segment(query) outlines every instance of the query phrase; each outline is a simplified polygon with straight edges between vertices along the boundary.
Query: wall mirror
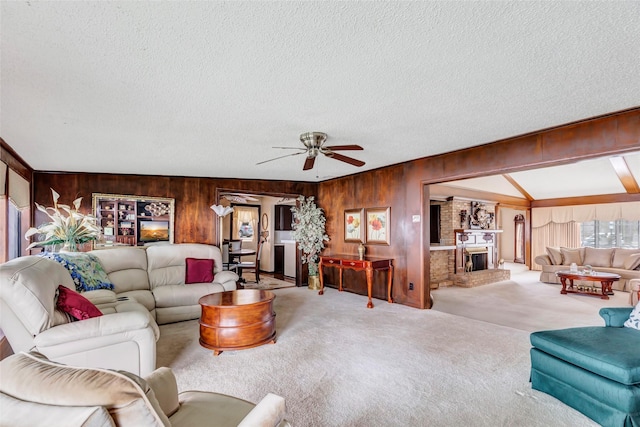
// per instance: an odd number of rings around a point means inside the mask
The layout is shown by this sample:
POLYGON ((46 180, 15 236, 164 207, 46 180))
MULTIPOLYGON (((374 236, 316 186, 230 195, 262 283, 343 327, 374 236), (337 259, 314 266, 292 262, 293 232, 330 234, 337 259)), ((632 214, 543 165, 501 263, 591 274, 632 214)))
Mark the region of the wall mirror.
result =
POLYGON ((174 230, 175 198, 160 198, 156 197, 93 193, 92 200, 93 214, 98 218, 98 222, 102 228, 102 238, 95 243, 95 247, 100 247, 114 245, 143 246, 161 242, 174 243, 174 230))

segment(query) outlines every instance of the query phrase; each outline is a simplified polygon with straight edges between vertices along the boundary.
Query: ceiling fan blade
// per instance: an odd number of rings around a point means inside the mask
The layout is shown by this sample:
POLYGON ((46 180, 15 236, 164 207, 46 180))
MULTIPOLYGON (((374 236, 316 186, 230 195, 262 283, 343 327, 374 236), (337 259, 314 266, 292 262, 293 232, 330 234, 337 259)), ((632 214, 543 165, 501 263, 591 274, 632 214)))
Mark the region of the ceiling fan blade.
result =
POLYGON ((316 157, 315 156, 313 157, 307 157, 303 167, 303 170, 309 170, 313 168, 315 161, 316 157))
POLYGON ((269 162, 283 158, 287 157, 294 156, 307 153, 306 152, 306 150, 301 152, 285 155, 281 156, 267 160, 256 163, 256 165, 259 165, 264 163, 269 162))
POLYGON ((359 167, 365 165, 365 162, 346 156, 337 153, 331 152, 330 153, 326 153, 325 155, 334 159, 359 167))
POLYGON ((338 145, 334 146, 327 146, 322 148, 334 151, 347 150, 363 150, 363 147, 362 147, 358 145, 338 145))

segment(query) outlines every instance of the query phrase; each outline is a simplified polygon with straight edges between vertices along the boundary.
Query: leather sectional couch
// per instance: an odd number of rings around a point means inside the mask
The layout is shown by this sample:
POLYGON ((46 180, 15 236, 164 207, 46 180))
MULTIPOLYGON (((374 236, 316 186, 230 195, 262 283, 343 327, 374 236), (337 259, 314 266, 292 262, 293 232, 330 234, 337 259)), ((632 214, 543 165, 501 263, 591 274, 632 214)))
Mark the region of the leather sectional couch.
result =
POLYGON ((56 261, 37 255, 17 258, 0 266, 0 326, 14 352, 36 350, 51 360, 70 365, 125 370, 141 376, 150 374, 156 367, 156 342, 159 337, 158 324, 197 319, 200 315, 199 298, 207 294, 235 289, 238 277, 233 271, 222 271, 222 259, 219 247, 202 244, 168 244, 141 248, 119 248, 90 251, 97 258, 114 286, 113 290, 102 289, 83 292, 82 295, 96 305, 103 315, 80 321, 73 321, 55 305, 59 285, 75 290, 76 286, 68 270, 56 261), (213 259, 215 275, 212 282, 185 284, 186 258, 213 259))

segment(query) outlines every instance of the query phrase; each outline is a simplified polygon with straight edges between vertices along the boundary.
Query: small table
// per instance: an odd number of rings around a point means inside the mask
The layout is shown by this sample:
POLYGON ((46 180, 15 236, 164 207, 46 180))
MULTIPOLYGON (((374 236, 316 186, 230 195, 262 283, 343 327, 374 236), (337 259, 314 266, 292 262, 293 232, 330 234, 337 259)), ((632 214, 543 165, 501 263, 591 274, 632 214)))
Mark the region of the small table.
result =
POLYGON ((205 295, 199 299, 199 303, 202 307, 202 313, 200 319, 200 343, 203 347, 213 350, 213 354, 217 356, 224 350, 240 350, 275 342, 276 331, 275 326, 275 314, 273 307, 274 293, 269 291, 243 289, 205 295))
POLYGON ((320 256, 320 262, 318 266, 320 283, 320 288, 319 295, 323 295, 324 286, 323 271, 323 267, 332 267, 339 268, 339 291, 343 292, 343 269, 351 269, 359 271, 365 270, 366 275, 368 298, 367 308, 373 308, 372 297, 371 298, 372 291, 373 271, 387 270, 388 303, 393 303, 391 293, 393 274, 394 268, 392 264, 392 259, 386 259, 370 257, 366 257, 362 260, 357 257, 345 255, 335 255, 333 256, 320 256))
POLYGON ((560 271, 555 274, 561 279, 562 287, 561 294, 575 293, 599 296, 603 299, 609 299, 608 294, 612 293, 612 286, 613 282, 619 280, 621 276, 613 273, 597 272, 586 273, 583 271, 573 272, 566 270, 568 271, 560 271), (574 286, 574 280, 581 280, 601 283, 601 292, 597 292, 597 288, 593 287, 594 291, 577 290, 574 286), (571 281, 567 288, 567 280, 571 281))
MULTIPOLYGON (((251 249, 239 249, 234 251, 230 250, 229 252, 230 264, 232 265, 236 263, 236 258, 240 262, 240 257, 244 256, 255 255, 257 250, 251 249)), ((242 268, 237 269, 237 273, 239 277, 239 281, 242 283, 246 282, 242 277, 242 268)))

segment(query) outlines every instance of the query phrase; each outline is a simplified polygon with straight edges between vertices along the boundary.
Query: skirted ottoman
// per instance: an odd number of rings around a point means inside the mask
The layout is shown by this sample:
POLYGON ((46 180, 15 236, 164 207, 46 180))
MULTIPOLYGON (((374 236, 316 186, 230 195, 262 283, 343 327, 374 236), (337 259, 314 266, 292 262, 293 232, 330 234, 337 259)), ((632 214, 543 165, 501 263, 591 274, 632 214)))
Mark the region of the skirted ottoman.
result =
POLYGON ((602 308, 599 313, 605 320, 606 327, 584 327, 535 332, 531 334, 531 378, 532 388, 551 395, 604 426, 617 426, 640 427, 640 330, 622 326, 629 317, 633 307, 624 308, 602 308))

